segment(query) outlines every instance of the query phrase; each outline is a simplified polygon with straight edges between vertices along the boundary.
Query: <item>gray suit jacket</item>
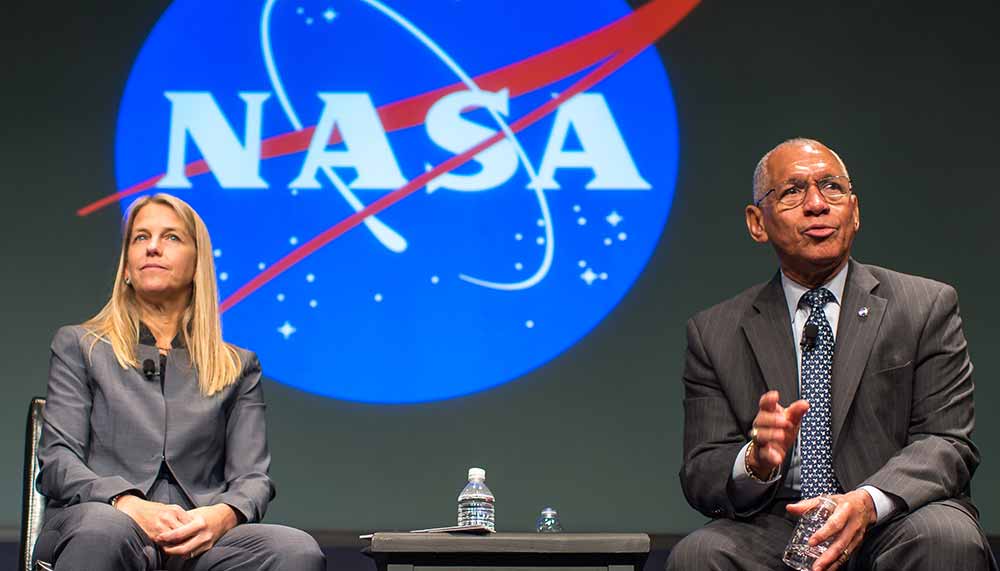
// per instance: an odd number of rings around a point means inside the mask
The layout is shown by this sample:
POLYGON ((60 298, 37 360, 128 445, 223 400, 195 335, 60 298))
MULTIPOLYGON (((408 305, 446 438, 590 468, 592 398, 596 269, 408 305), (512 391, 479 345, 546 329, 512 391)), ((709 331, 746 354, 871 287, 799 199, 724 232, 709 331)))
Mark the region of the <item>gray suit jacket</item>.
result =
MULTIPOLYGON (((201 395, 187 349, 174 347, 167 360, 166 381, 162 392, 159 380, 148 380, 139 369, 122 369, 107 342, 94 340, 81 326, 61 327, 53 339, 44 423, 39 454, 38 489, 49 498, 49 507, 58 508, 87 501, 107 502, 116 495, 132 489, 147 494, 156 479, 164 460, 195 507, 224 502, 238 511, 246 522, 260 522, 275 491, 268 474, 270 459, 266 439, 260 365, 254 353, 239 349, 243 370, 238 381, 209 398, 201 395)), ((151 345, 137 346, 139 362, 151 359, 159 365, 158 350, 151 345)))
MULTIPOLYGON (((977 512, 969 499, 969 484, 980 457, 971 439, 974 423, 972 367, 967 351, 955 289, 945 284, 851 261, 842 302, 832 371, 832 429, 834 470, 843 490, 871 484, 894 497, 907 512, 933 501, 948 499, 975 516, 977 512), (867 317, 858 316, 862 306, 869 309, 867 317)), ((771 280, 694 316, 687 324, 688 346, 684 375, 685 399, 684 462, 679 476, 689 504, 709 517, 746 517, 767 506, 781 486, 773 486, 767 501, 746 513, 737 512, 728 492, 734 462, 748 438, 762 393, 777 389, 785 405, 798 398, 797 366, 789 313, 778 274, 771 280)))

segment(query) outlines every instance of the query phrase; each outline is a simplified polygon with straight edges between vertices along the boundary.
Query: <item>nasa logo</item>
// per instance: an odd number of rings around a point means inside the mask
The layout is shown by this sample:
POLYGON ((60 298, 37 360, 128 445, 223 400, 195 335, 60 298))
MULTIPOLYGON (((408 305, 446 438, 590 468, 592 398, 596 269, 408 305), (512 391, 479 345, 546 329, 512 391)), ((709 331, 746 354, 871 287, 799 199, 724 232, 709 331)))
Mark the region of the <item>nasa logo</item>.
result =
POLYGON ((423 0, 264 0, 260 2, 178 0, 162 16, 139 53, 121 100, 116 139, 117 192, 80 210, 81 216, 118 201, 124 208, 141 193, 170 192, 192 203, 212 230, 227 340, 257 350, 270 377, 311 393, 358 402, 405 403, 451 398, 509 382, 553 359, 583 337, 619 303, 647 262, 668 218, 677 170, 678 130, 669 81, 652 43, 687 15, 697 0, 656 0, 633 12, 624 1, 551 0, 546 2, 423 0))

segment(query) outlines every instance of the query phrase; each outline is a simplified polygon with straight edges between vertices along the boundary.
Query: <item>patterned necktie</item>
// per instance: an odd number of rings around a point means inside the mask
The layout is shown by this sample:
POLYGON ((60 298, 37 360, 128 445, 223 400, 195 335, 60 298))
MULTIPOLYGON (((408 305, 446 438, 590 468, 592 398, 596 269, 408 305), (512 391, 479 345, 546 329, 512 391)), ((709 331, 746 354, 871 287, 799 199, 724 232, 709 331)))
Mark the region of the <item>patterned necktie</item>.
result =
POLYGON ((802 420, 800 443, 801 467, 801 497, 807 499, 823 494, 836 494, 839 488, 832 465, 831 408, 831 386, 834 339, 832 329, 823 310, 827 303, 835 301, 833 294, 825 288, 818 288, 804 293, 801 300, 811 308, 806 324, 815 324, 818 328, 818 333, 813 343, 802 350, 801 370, 801 396, 809 402, 810 408, 802 420))

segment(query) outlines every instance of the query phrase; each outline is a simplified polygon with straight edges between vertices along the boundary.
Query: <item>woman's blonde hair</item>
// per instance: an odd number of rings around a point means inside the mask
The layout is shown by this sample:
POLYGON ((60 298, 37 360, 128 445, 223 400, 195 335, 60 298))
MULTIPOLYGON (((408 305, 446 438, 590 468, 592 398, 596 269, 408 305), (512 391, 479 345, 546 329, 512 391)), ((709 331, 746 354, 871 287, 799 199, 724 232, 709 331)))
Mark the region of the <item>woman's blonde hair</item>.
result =
POLYGON ((180 325, 180 332, 197 372, 200 391, 208 397, 236 381, 242 369, 237 349, 222 340, 219 305, 212 248, 207 228, 197 213, 185 202, 166 193, 139 198, 130 207, 124 221, 122 243, 117 271, 110 299, 101 311, 82 325, 95 336, 94 345, 100 340, 107 341, 111 346, 118 362, 124 368, 139 366, 136 348, 139 339, 140 313, 134 289, 125 280, 128 250, 135 219, 140 209, 150 204, 164 205, 172 209, 182 221, 188 234, 195 240, 196 262, 191 294, 180 325))

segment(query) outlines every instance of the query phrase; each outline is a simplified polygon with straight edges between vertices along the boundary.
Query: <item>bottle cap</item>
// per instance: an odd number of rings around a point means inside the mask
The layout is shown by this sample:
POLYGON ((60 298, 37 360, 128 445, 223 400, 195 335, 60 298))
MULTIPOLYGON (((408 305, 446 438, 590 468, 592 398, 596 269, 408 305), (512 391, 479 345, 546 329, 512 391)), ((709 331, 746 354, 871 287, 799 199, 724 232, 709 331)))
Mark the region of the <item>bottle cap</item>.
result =
POLYGON ((486 473, 484 469, 475 467, 469 469, 468 474, 468 479, 471 480, 476 479, 481 480, 485 480, 486 473))

